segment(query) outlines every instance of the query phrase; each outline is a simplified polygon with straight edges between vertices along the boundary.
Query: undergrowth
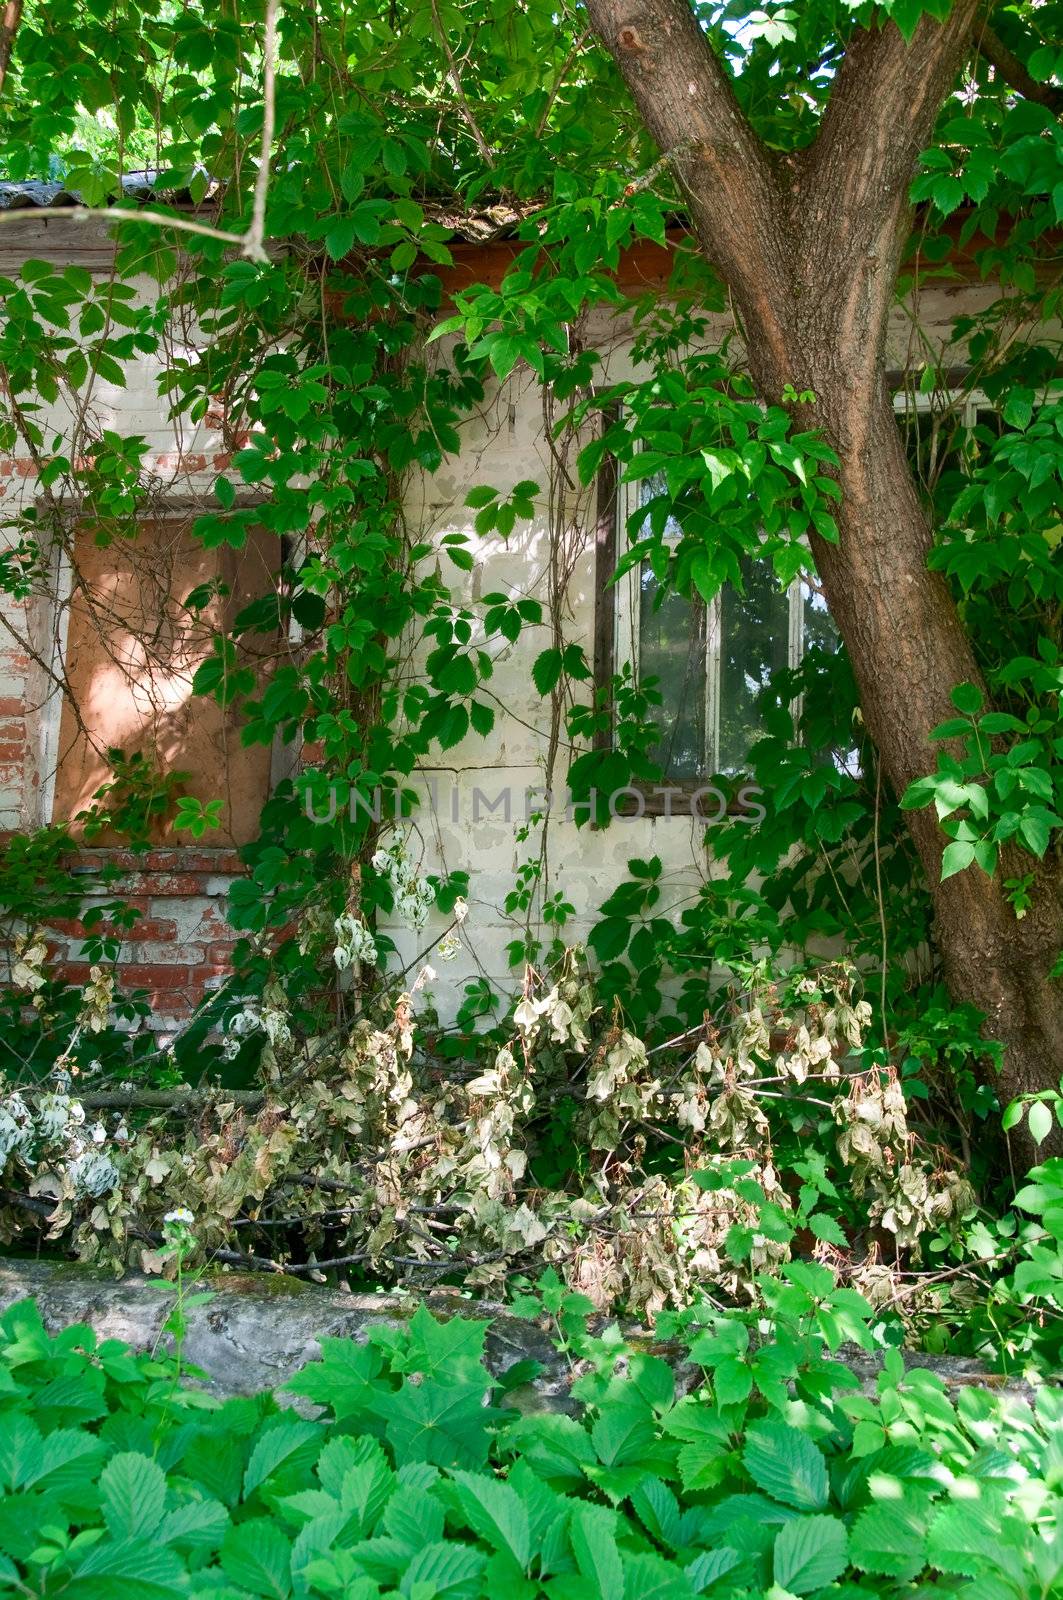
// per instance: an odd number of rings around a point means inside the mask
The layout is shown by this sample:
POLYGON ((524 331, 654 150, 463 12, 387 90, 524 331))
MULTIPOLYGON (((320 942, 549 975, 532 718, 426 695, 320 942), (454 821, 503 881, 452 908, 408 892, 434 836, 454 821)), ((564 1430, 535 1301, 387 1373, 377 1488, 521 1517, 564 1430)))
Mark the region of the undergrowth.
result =
MULTIPOLYGON (((821 1261, 885 1312, 903 1316, 909 1340, 939 1349, 953 1342, 1008 1365, 1058 1352, 1059 1161, 1041 1165, 1038 1186, 993 1192, 939 1142, 899 1068, 875 1045, 872 1014, 853 969, 843 963, 777 976, 761 970, 745 987, 716 993, 699 1023, 658 1044, 646 1043, 615 1004, 602 1003, 576 948, 543 972, 530 967, 508 1022, 467 1062, 441 1061, 434 1051, 428 969, 371 1016, 308 1035, 280 988, 243 1007, 232 1026, 260 1036, 259 1072, 253 1087, 124 1088, 88 1057, 104 1028, 109 997, 104 975, 84 992, 73 1037, 47 1084, 7 1084, 0 1095, 0 1239, 11 1248, 61 1252, 119 1273, 130 1267, 173 1274, 166 1219, 188 1214, 188 1263, 415 1288, 449 1282, 486 1295, 548 1264, 597 1307, 650 1319, 710 1292, 724 1304, 756 1303, 758 1275, 796 1257, 821 1261)), ((33 945, 22 956, 29 983, 37 977, 33 945)))
POLYGON ((962 1600, 1048 1600, 1063 1593, 1063 1545, 1057 1532, 1063 1467, 1063 1399, 1045 1386, 1026 1396, 967 1386, 954 1394, 930 1371, 908 1370, 870 1306, 821 1267, 794 1262, 764 1285, 767 1311, 720 1315, 706 1304, 668 1318, 657 1348, 627 1349, 616 1327, 590 1337, 579 1301, 555 1282, 522 1306, 554 1327, 572 1366, 568 1413, 524 1407, 537 1369, 526 1361, 493 1378, 484 1366, 486 1321, 434 1319, 423 1306, 402 1326, 373 1325, 364 1344, 335 1338, 276 1395, 219 1400, 179 1379, 170 1354, 140 1355, 79 1325, 50 1338, 32 1301, 11 1306, 0 1322, 0 1583, 14 1593, 100 1600, 178 1596, 435 1600, 693 1600, 784 1600, 790 1595, 848 1600, 941 1593, 962 1600), (855 1344, 881 1358, 879 1377, 864 1388, 847 1357, 855 1344))

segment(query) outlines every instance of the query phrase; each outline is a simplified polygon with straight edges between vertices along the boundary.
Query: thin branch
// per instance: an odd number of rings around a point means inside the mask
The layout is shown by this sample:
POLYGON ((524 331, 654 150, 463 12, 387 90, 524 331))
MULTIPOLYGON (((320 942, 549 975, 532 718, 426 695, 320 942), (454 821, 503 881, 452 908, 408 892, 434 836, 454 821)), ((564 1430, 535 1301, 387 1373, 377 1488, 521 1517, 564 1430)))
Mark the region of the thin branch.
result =
POLYGON ((494 156, 477 121, 464 91, 456 60, 450 47, 438 9, 437 0, 431 0, 432 14, 439 43, 448 63, 448 74, 463 117, 467 124, 482 158, 492 171, 495 166, 494 156))
POLYGON ((270 176, 270 157, 275 128, 275 77, 276 69, 278 0, 268 0, 263 51, 263 122, 260 155, 255 187, 251 225, 242 248, 245 257, 260 263, 269 261, 264 247, 266 207, 270 176))
POLYGON ((1032 77, 1026 66, 999 36, 993 27, 987 10, 983 10, 977 18, 973 38, 976 49, 1010 87, 1025 98, 1045 106, 1057 115, 1063 115, 1063 90, 1052 84, 1039 82, 1032 77))
POLYGON ((569 68, 591 35, 591 30, 587 29, 580 34, 558 72, 536 127, 536 136, 541 137, 545 130, 549 117, 563 84, 569 68))
MULTIPOLYGON (((248 1109, 256 1109, 266 1101, 265 1092, 254 1090, 228 1089, 217 1084, 205 1087, 187 1086, 171 1090, 146 1090, 137 1088, 95 1091, 81 1094, 75 1085, 71 1094, 85 1110, 118 1110, 149 1109, 174 1110, 192 1108, 215 1099, 229 1100, 248 1109)), ((22 1095, 55 1092, 48 1085, 20 1088, 22 1095)))
POLYGON ((625 195, 629 195, 651 188, 663 171, 669 166, 677 163, 682 157, 694 154, 699 148, 698 139, 684 139, 667 151, 645 172, 626 186, 625 195))
MULTIPOLYGON (((190 218, 168 215, 150 208, 94 207, 72 205, 48 207, 46 211, 47 220, 66 218, 84 222, 94 218, 113 224, 132 223, 153 225, 212 239, 244 249, 249 235, 215 228, 190 218)), ((0 212, 0 224, 26 221, 26 214, 23 209, 8 209, 0 212)))

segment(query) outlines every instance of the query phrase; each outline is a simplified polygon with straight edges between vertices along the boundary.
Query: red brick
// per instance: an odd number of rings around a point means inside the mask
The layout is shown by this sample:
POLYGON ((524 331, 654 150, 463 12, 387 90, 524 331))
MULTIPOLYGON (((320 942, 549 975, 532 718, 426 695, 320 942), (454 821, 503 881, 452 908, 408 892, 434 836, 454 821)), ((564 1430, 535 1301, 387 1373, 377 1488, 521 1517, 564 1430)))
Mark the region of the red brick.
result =
POLYGON ((71 859, 76 865, 96 868, 102 864, 112 865, 139 874, 174 872, 216 875, 243 875, 246 871, 236 851, 230 848, 207 849, 194 847, 156 848, 140 853, 114 847, 94 849, 84 848, 76 852, 71 859))
POLYGON ((225 965, 231 964, 233 951, 239 936, 235 931, 230 941, 213 943, 207 947, 206 958, 209 963, 225 965))
POLYGON ((190 970, 183 966, 160 966, 153 963, 120 962, 116 972, 123 988, 143 988, 163 990, 182 990, 190 987, 190 970))

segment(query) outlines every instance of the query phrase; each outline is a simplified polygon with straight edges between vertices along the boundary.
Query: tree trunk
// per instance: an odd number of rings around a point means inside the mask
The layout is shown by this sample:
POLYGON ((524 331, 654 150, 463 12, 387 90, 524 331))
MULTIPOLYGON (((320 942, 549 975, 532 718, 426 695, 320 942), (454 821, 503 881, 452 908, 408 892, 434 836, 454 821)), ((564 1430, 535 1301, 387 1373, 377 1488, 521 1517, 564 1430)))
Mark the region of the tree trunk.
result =
MULTIPOLYGON (((864 720, 895 794, 936 766, 936 748, 929 731, 955 714, 948 694, 957 683, 981 681, 975 658, 945 579, 926 565, 932 534, 920 505, 888 394, 880 377, 866 407, 855 383, 847 384, 836 370, 837 343, 829 330, 803 329, 801 379, 818 394, 815 422, 841 458, 838 545, 813 538, 814 556, 828 602, 853 664, 864 720)), ((992 879, 974 866, 941 882, 941 855, 948 841, 931 807, 906 816, 933 897, 936 939, 952 996, 986 1013, 985 1034, 1004 1045, 1004 1063, 997 1086, 1003 1104, 1027 1091, 1056 1087, 1063 1072, 1063 985, 1047 975, 1063 943, 1063 907, 1058 858, 1051 856, 1035 870, 1031 910, 1019 921, 1004 894, 1004 879, 1024 874, 1036 863, 1016 850, 1004 853, 992 879)), ((1024 1132, 1015 1133, 1017 1163, 1030 1164, 1038 1153, 1024 1132)), ((1059 1129, 1039 1154, 1060 1149, 1059 1129)), ((754 367, 765 365, 752 340, 750 354, 754 367)))
MULTIPOLYGON (((909 44, 893 24, 853 30, 814 144, 782 158, 763 147, 736 102, 730 81, 685 0, 587 0, 592 23, 618 63, 649 130, 671 160, 685 190, 698 239, 731 291, 742 322, 750 368, 764 401, 779 404, 786 384, 816 393, 815 405, 801 410, 801 427, 816 426, 840 457, 839 544, 811 541, 828 602, 853 664, 865 721, 896 794, 937 765, 930 730, 954 714, 949 692, 960 682, 980 682, 974 655, 945 580, 926 566, 932 537, 905 457, 883 371, 887 323, 911 221, 908 191, 919 150, 925 147, 970 41, 979 0, 956 0, 944 24, 924 16, 909 44)), ((934 897, 937 938, 952 996, 986 1013, 986 1034, 1005 1045, 1000 1098, 1057 1086, 1063 1069, 1063 987, 1047 976, 1063 941, 1060 871, 1056 860, 1036 869, 1032 909, 1020 922, 1004 898, 1003 879, 1024 869, 1004 860, 991 880, 975 866, 940 883, 940 861, 946 839, 932 810, 908 813, 909 826, 934 897)), ((1036 1153, 1024 1139, 1020 1159, 1036 1153)))

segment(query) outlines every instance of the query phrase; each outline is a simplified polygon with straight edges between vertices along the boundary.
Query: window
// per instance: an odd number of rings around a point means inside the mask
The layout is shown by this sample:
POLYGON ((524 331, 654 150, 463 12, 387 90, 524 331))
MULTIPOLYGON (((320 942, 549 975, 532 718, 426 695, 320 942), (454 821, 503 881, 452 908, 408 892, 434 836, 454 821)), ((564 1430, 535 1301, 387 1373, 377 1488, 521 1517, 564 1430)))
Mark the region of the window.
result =
POLYGON ((999 410, 981 392, 942 391, 926 394, 902 388, 894 396, 894 406, 906 445, 906 451, 914 473, 925 492, 930 493, 948 473, 956 473, 966 476, 997 440, 1009 430, 999 410))
MULTIPOLYGON (((821 594, 810 583, 798 579, 783 592, 768 563, 751 558, 743 563, 743 590, 727 583, 711 603, 662 590, 648 564, 627 573, 610 592, 599 585, 599 593, 615 594, 614 663, 630 661, 639 682, 655 677, 662 702, 655 712, 662 739, 652 754, 667 784, 696 786, 716 774, 736 776, 747 770, 749 750, 765 731, 756 700, 776 671, 797 666, 807 648, 837 649, 837 636, 821 594)), ((636 507, 661 492, 659 481, 649 477, 614 493, 608 560, 614 559, 619 533, 636 507)), ((668 526, 664 537, 676 543, 682 534, 678 525, 668 526)))
MULTIPOLYGON (((278 555, 274 535, 255 529, 242 549, 207 549, 192 533, 193 513, 144 519, 136 539, 97 545, 91 531, 80 527, 74 536, 78 579, 64 612, 65 638, 61 662, 68 691, 61 708, 51 816, 66 822, 88 807, 96 790, 112 776, 109 749, 143 756, 153 770, 187 774, 180 790, 204 800, 219 797, 224 801, 221 829, 204 842, 216 845, 242 843, 256 836, 259 810, 269 794, 271 753, 265 745, 243 746, 238 723, 212 699, 192 696, 192 681, 197 665, 210 655, 215 629, 227 625, 246 604, 275 590, 278 555), (201 610, 190 610, 183 602, 192 591, 207 586, 216 594, 201 610)), ((175 840, 165 819, 158 824, 158 843, 187 843, 187 835, 175 840)), ((270 641, 251 641, 247 649, 267 649, 270 641)))

